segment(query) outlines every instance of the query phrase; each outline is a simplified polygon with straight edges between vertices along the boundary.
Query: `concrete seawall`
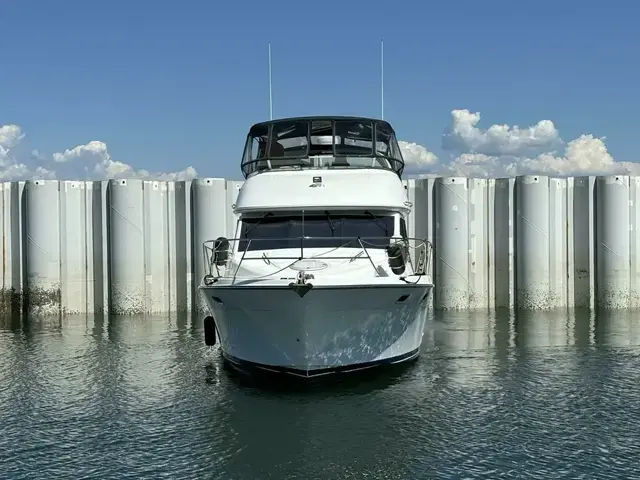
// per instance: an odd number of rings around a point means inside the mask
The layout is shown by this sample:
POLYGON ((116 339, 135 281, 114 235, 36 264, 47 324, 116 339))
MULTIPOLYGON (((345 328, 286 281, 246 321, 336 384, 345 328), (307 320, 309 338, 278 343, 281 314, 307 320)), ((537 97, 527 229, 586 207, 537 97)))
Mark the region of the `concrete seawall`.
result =
MULTIPOLYGON (((479 309, 512 308, 536 310, 564 307, 636 308, 640 306, 640 207, 640 177, 625 176, 556 178, 532 175, 506 179, 437 178, 405 181, 415 211, 409 223, 409 235, 426 238, 434 244, 433 270, 435 282, 434 308, 440 309, 479 309)), ((2 231, 2 291, 0 311, 5 313, 24 310, 34 313, 94 313, 131 314, 203 310, 196 287, 203 274, 202 242, 222 235, 233 237, 236 219, 231 210, 242 182, 208 179, 180 182, 145 181, 129 179, 105 181, 37 181, 0 183, 2 231)))

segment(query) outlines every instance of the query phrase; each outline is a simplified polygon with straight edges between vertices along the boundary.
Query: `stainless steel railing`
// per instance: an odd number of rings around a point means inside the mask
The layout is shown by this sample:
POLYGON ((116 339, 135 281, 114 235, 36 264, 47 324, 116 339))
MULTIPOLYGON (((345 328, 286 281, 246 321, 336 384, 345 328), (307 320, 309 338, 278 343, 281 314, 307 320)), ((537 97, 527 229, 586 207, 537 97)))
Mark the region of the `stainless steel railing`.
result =
MULTIPOLYGON (((416 238, 386 237, 320 237, 302 236, 295 237, 246 239, 221 237, 203 242, 203 255, 205 271, 205 283, 221 278, 237 278, 241 265, 248 261, 261 261, 269 265, 274 261, 290 261, 287 265, 265 275, 252 277, 252 279, 267 278, 278 274, 303 260, 334 260, 369 261, 377 277, 381 274, 371 256, 370 250, 385 251, 390 265, 395 262, 411 266, 411 275, 417 276, 427 274, 430 270, 432 258, 432 245, 428 240, 416 238), (284 249, 298 251, 300 254, 282 256, 274 253, 284 249), (345 254, 345 248, 360 250, 356 253, 345 254), (251 252, 263 252, 257 256, 247 256, 251 252), (326 249, 320 253, 316 249, 326 249)), ((306 268, 313 270, 313 266, 306 268)))

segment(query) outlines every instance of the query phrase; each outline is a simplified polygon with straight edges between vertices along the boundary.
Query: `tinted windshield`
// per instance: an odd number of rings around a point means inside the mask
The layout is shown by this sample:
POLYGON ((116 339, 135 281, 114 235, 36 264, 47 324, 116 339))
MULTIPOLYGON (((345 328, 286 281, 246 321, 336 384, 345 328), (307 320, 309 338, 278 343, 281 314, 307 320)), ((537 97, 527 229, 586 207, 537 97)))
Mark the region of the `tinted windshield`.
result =
POLYGON ((355 238, 360 237, 378 237, 377 239, 371 238, 362 238, 365 248, 382 248, 389 245, 389 237, 394 236, 394 217, 389 215, 385 216, 379 216, 371 214, 351 215, 328 213, 321 215, 304 215, 304 221, 301 215, 281 216, 269 216, 258 218, 243 218, 241 232, 240 251, 249 250, 262 250, 292 248, 301 248, 301 236, 314 237, 322 237, 305 239, 303 244, 304 248, 333 248, 341 246, 360 248, 360 244, 355 238))

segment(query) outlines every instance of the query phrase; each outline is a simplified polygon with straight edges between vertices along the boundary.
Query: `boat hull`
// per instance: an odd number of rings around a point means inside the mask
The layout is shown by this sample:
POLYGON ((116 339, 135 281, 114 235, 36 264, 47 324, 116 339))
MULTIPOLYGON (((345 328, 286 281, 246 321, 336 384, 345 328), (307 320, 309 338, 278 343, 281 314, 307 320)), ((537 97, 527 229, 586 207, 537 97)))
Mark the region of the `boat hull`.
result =
POLYGON ((285 284, 277 286, 216 285, 199 287, 214 319, 222 353, 227 360, 242 368, 255 368, 307 377, 365 369, 381 365, 412 360, 418 356, 427 317, 428 299, 433 287, 429 284, 412 284, 315 287, 301 295, 285 284))

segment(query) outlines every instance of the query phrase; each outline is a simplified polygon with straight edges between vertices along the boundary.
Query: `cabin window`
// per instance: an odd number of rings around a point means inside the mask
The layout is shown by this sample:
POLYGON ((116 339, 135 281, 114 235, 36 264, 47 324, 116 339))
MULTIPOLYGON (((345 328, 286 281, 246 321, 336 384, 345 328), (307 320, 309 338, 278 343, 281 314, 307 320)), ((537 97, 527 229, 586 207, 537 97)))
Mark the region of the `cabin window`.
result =
POLYGON ((335 122, 335 131, 336 135, 340 136, 342 140, 342 144, 335 144, 336 155, 351 156, 373 156, 373 123, 371 122, 356 120, 339 120, 335 122))
POLYGON ((403 164, 404 164, 404 162, 400 148, 396 137, 395 134, 392 134, 389 140, 390 150, 390 156, 403 164))
POLYGON ((297 122, 280 122, 274 123, 269 148, 268 158, 297 157, 303 157, 307 155, 308 151, 309 125, 309 121, 299 121, 297 122))
POLYGON ((334 137, 333 122, 329 120, 316 120, 311 123, 309 155, 333 155, 333 143, 339 144, 342 140, 338 137, 334 137))
POLYGON ((386 125, 382 123, 376 123, 376 140, 375 145, 376 155, 387 157, 393 162, 392 168, 402 170, 403 160, 399 146, 392 130, 386 125))
POLYGON ((265 157, 264 156, 268 139, 269 127, 266 125, 255 125, 252 129, 246 143, 243 158, 243 171, 246 174, 267 168, 267 163, 263 160, 260 159, 265 157))
POLYGON ((268 137, 268 127, 264 124, 253 129, 250 136, 250 141, 249 156, 250 160, 257 160, 260 158, 264 158, 266 150, 268 137))
POLYGON ((400 217, 400 234, 403 239, 408 239, 408 235, 406 223, 405 219, 402 217, 400 217))
POLYGON ((383 248, 389 245, 389 238, 394 235, 394 217, 390 215, 383 215, 367 214, 352 215, 337 213, 316 214, 311 215, 305 215, 303 220, 302 215, 280 216, 268 215, 264 217, 252 218, 243 218, 239 246, 239 251, 247 251, 292 248, 335 248, 341 246, 356 248, 361 248, 357 238, 361 238, 366 248, 383 248), (302 236, 313 237, 300 240, 302 236))
POLYGON ((255 124, 250 130, 245 147, 242 163, 242 171, 245 177, 257 171, 285 168, 301 168, 317 166, 327 167, 376 168, 390 169, 401 175, 404 168, 404 163, 394 131, 388 123, 364 118, 337 118, 310 117, 303 119, 286 119, 255 124), (310 157, 334 157, 330 159, 310 157))
POLYGON ((377 155, 388 156, 392 156, 390 153, 390 140, 393 133, 383 124, 376 124, 376 138, 375 147, 377 155))

